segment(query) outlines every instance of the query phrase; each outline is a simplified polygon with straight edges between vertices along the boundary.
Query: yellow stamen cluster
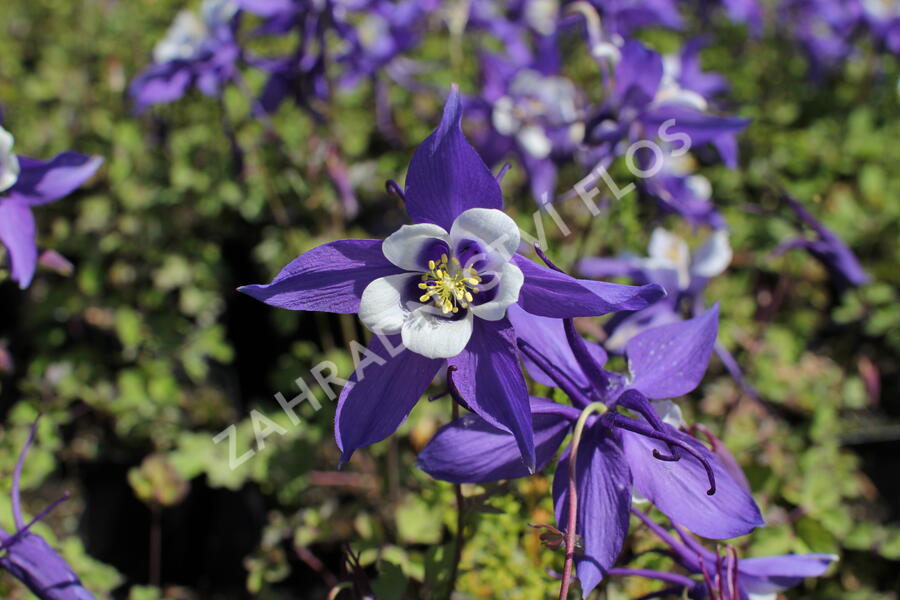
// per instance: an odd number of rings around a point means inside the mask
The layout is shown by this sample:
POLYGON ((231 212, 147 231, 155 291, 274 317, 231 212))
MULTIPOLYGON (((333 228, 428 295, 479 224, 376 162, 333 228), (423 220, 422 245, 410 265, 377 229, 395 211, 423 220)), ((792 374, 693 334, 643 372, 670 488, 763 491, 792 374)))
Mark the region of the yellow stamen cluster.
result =
POLYGON ((430 300, 446 314, 459 312, 460 308, 466 309, 473 300, 473 294, 478 293, 477 285, 482 281, 474 268, 463 268, 456 257, 449 259, 447 254, 442 254, 440 262, 430 260, 428 264, 429 271, 422 275, 422 281, 418 285, 419 289, 425 291, 419 300, 424 303, 430 300))

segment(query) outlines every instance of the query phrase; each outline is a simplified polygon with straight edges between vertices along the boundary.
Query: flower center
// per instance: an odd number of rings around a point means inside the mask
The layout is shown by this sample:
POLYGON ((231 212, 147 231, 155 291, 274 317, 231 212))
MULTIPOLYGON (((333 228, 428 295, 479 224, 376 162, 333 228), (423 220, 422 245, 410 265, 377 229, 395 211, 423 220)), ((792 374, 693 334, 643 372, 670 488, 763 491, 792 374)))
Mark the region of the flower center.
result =
POLYGON ((420 302, 426 303, 430 300, 446 314, 453 313, 458 313, 460 308, 466 309, 473 300, 473 295, 479 292, 477 285, 482 281, 476 269, 469 267, 463 268, 456 257, 449 259, 447 254, 442 254, 439 263, 431 259, 428 264, 429 271, 422 275, 422 281, 418 284, 418 288, 424 291, 423 295, 419 298, 420 302))

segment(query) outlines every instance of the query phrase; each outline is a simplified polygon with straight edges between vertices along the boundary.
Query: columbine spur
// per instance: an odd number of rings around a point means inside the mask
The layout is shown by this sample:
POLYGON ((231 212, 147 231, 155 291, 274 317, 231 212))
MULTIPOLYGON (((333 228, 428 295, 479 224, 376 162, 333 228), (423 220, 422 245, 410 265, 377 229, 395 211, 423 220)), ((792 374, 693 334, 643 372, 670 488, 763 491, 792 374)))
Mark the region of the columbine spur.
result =
POLYGON ((441 124, 416 150, 408 170, 404 200, 414 225, 404 226, 385 240, 346 240, 329 243, 302 254, 283 269, 270 284, 245 286, 239 290, 271 305, 294 310, 358 313, 363 323, 376 334, 363 361, 340 396, 334 429, 344 463, 355 449, 382 440, 398 428, 438 372, 450 366, 456 370, 454 378, 464 404, 493 425, 514 435, 527 468, 535 467, 534 443, 528 393, 518 362, 515 331, 506 314, 511 305, 533 314, 556 318, 599 315, 620 310, 638 310, 664 294, 657 285, 639 287, 580 280, 544 267, 517 254, 521 236, 513 220, 502 212, 502 194, 497 181, 462 134, 459 91, 454 87, 444 108, 441 124))

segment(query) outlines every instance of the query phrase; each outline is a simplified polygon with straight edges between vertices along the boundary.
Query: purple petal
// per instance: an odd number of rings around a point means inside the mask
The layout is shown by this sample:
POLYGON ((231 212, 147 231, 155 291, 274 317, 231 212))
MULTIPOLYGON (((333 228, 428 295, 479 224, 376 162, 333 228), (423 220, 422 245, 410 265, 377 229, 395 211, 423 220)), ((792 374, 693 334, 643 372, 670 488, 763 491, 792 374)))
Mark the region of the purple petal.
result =
POLYGON ((483 208, 502 209, 502 197, 499 185, 481 158, 464 137, 461 127, 462 113, 458 89, 454 86, 445 105, 441 125, 417 149, 409 165, 405 192, 407 212, 414 223, 427 222, 434 223, 448 230, 457 216, 467 209, 479 207, 483 208))
POLYGON ((581 259, 578 263, 576 269, 580 275, 597 279, 603 279, 615 277, 626 277, 638 283, 645 283, 648 279, 640 265, 639 259, 594 257, 581 259))
POLYGON ((83 587, 78 577, 60 555, 41 537, 30 532, 22 535, 0 559, 0 566, 7 570, 37 596, 45 600, 94 600, 94 596, 83 587))
POLYGON ((493 426, 510 432, 515 437, 525 466, 533 473, 536 463, 531 414, 527 387, 518 362, 515 332, 507 318, 492 322, 476 318, 471 340, 463 352, 448 361, 456 369, 452 377, 457 390, 470 409, 482 417, 493 426))
MULTIPOLYGON (((576 531, 584 540, 584 555, 576 559, 576 573, 586 596, 598 585, 618 558, 629 526, 629 510, 632 498, 632 478, 619 445, 610 434, 597 430, 586 432, 582 439, 577 460, 577 484, 578 510, 576 522, 576 531)), ((553 482, 554 507, 558 527, 563 530, 567 527, 569 511, 568 506, 569 459, 567 455, 558 465, 553 482)))
POLYGON ((642 108, 651 101, 656 94, 663 74, 662 56, 635 40, 629 40, 621 50, 621 59, 616 68, 616 84, 615 95, 619 106, 629 105, 638 108, 642 108))
POLYGON ((797 585, 806 577, 814 577, 822 575, 838 557, 831 554, 813 553, 811 554, 789 555, 742 559, 738 561, 739 578, 740 586, 750 593, 757 594, 773 594, 797 585))
POLYGON ((685 42, 680 55, 680 71, 679 82, 682 87, 696 92, 707 99, 723 93, 728 89, 728 82, 721 74, 703 71, 700 59, 700 51, 709 43, 705 37, 696 37, 685 42))
POLYGON ((604 326, 609 335, 604 342, 604 346, 608 351, 619 354, 624 352, 629 341, 642 332, 661 326, 675 322, 679 322, 683 320, 682 316, 676 312, 676 309, 669 300, 672 297, 668 297, 662 301, 656 303, 643 310, 629 313, 620 313, 611 318, 604 326))
POLYGON ((528 312, 540 316, 559 318, 568 318, 584 316, 597 316, 624 310, 641 310, 666 294, 658 285, 632 286, 596 281, 580 280, 538 264, 519 255, 512 259, 525 275, 525 281, 521 289, 518 304, 528 312))
MULTIPOLYGON (((342 450, 341 464, 347 462, 356 449, 382 440, 391 435, 402 424, 445 362, 440 359, 430 359, 405 349, 393 356, 378 337, 372 339, 363 360, 374 352, 384 364, 373 363, 355 371, 349 382, 341 392, 335 418, 335 435, 338 447, 342 450)), ((394 348, 401 346, 400 335, 388 338, 394 348)))
POLYGON ((714 142, 724 136, 733 136, 744 130, 750 122, 748 119, 730 116, 720 116, 709 114, 688 106, 674 103, 664 103, 641 116, 641 122, 649 129, 655 132, 668 120, 674 119, 675 123, 666 129, 669 134, 683 133, 690 136, 692 147, 696 147, 706 143, 714 142))
POLYGON ((193 75, 188 65, 183 61, 173 61, 164 63, 152 65, 139 74, 132 82, 129 88, 129 93, 134 101, 137 112, 141 112, 153 105, 173 102, 183 97, 193 82, 193 75))
POLYGON ((648 397, 655 399, 672 398, 689 393, 699 385, 707 368, 710 356, 713 350, 718 328, 718 303, 702 314, 692 319, 652 328, 633 337, 625 347, 632 379, 630 387, 638 390, 648 397))
POLYGON ((13 279, 18 282, 21 289, 27 288, 33 277, 37 261, 35 222, 29 205, 19 197, 0 198, 0 239, 7 249, 11 266, 11 274, 13 279))
POLYGON ((380 240, 340 240, 317 247, 299 256, 286 266, 269 284, 249 285, 241 287, 240 291, 270 305, 293 310, 321 311, 339 313, 358 313, 361 294, 367 285, 378 278, 403 272, 383 257, 380 240))
MULTIPOLYGON (((481 483, 528 476, 529 472, 522 461, 517 441, 512 434, 494 427, 477 415, 468 414, 441 428, 419 455, 418 467, 434 478, 455 483, 481 483)), ((536 461, 536 470, 542 470, 550 462, 567 434, 571 421, 556 414, 534 414, 533 420, 536 461)))
POLYGON ((103 162, 103 158, 72 152, 63 152, 49 161, 45 161, 19 156, 21 172, 16 183, 9 191, 11 196, 19 196, 31 205, 38 205, 58 200, 70 194, 92 176, 103 162))
MULTIPOLYGON (((581 387, 586 387, 590 385, 577 361, 567 340, 562 320, 532 315, 517 305, 511 305, 508 310, 507 316, 515 329, 517 337, 527 342, 545 356, 547 360, 581 387)), ((555 387, 556 384, 552 378, 524 355, 523 361, 530 375, 541 384, 555 387)), ((585 342, 589 350, 599 365, 605 364, 607 357, 605 351, 599 345, 589 342, 585 342)))
POLYGON ((695 439, 667 426, 666 433, 697 451, 711 466, 715 479, 716 489, 713 495, 706 494, 710 486, 707 473, 698 459, 682 450, 678 461, 663 461, 652 456, 654 450, 666 455, 671 452, 664 443, 629 431, 621 431, 625 455, 632 472, 636 489, 673 521, 702 536, 715 539, 727 539, 746 534, 765 523, 753 498, 731 476, 715 455, 695 439))
POLYGON ((277 16, 283 13, 288 13, 297 10, 298 3, 293 0, 235 0, 235 2, 240 8, 258 16, 266 18, 277 16))

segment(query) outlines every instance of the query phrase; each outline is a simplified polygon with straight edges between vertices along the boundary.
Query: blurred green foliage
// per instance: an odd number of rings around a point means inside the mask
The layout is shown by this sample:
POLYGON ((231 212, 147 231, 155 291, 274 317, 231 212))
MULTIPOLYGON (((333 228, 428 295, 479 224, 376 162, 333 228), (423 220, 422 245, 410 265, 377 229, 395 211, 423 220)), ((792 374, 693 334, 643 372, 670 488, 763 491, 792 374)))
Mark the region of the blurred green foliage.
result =
MULTIPOLYGON (((319 391, 322 411, 302 404, 298 426, 279 410, 273 394, 295 395, 295 380, 324 358, 351 372, 347 343, 363 333, 352 318, 290 313, 259 305, 233 291, 241 284, 265 281, 298 253, 335 238, 382 236, 404 221, 401 203, 383 192, 384 179, 401 179, 412 149, 436 123, 441 100, 392 86, 389 94, 402 140, 387 140, 375 130, 370 85, 335 98, 327 126, 286 105, 267 126, 248 117, 249 99, 233 88, 219 102, 193 93, 180 103, 133 116, 124 91, 182 3, 174 0, 6 0, 0 10, 0 100, 18 152, 42 158, 66 149, 102 155, 107 161, 98 178, 69 199, 37 209, 40 246, 57 249, 76 265, 71 278, 42 270, 25 293, 7 281, 0 288, 8 314, 1 334, 16 363, 0 383, 0 525, 11 528, 8 493, 14 460, 38 411, 44 414, 23 478, 26 509, 33 515, 68 488, 75 496, 35 529, 58 547, 92 591, 140 600, 251 596, 261 598, 324 597, 336 577, 343 545, 353 550, 379 598, 439 598, 445 592, 457 525, 454 490, 415 470, 415 453, 451 414, 446 399, 420 405, 395 437, 361 453, 340 473, 331 432, 335 405, 319 391), (170 518, 193 554, 243 528, 246 551, 231 574, 241 583, 230 591, 209 580, 217 573, 197 561, 194 581, 180 576, 151 583, 147 530, 170 518), (363 208, 359 217, 345 224, 336 192, 325 175, 325 159, 334 147, 347 163, 363 208), (181 508, 224 500, 234 497, 223 531, 192 528, 181 508), (257 453, 233 471, 227 441, 214 445, 211 438, 234 422, 239 455, 255 447, 257 453), (253 409, 277 430, 256 447, 253 409), (122 493, 142 510, 121 515, 122 493), (130 548, 134 559, 122 559, 113 548, 130 548), (118 535, 124 547, 105 543, 118 535)), ((722 436, 745 468, 770 527, 738 542, 744 555, 815 551, 841 555, 832 577, 807 582, 788 598, 897 599, 900 550, 898 356, 900 352, 900 156, 896 60, 869 54, 820 81, 809 78, 803 58, 781 39, 750 40, 738 29, 721 25, 719 41, 704 52, 705 65, 728 75, 737 112, 754 120, 742 140, 742 169, 707 168, 737 249, 732 269, 713 283, 708 297, 723 302, 721 336, 770 405, 767 409, 746 398, 716 363, 701 390, 680 403, 689 415, 722 436), (778 243, 795 234, 767 190, 772 181, 784 184, 856 250, 875 282, 839 298, 828 289, 824 271, 804 254, 770 255, 778 243)), ((548 472, 531 479, 487 487, 465 486, 465 542, 455 598, 526 599, 553 597, 556 584, 546 571, 561 569, 562 556, 543 547, 530 523, 553 523, 548 472)), ((576 200, 559 210, 578 233, 564 240, 545 218, 553 259, 570 266, 578 256, 643 250, 657 213, 634 195, 611 205, 606 216, 591 220, 576 200)), ((420 57, 435 62, 429 78, 443 85, 455 79, 471 89, 475 69, 463 53, 464 42, 443 32, 422 46, 420 57)), ((506 199, 524 230, 533 231, 532 207, 520 172, 503 180, 506 199)), ((597 597, 624 599, 652 590, 646 581, 612 581, 597 597)), ((635 523, 625 559, 649 547, 649 539, 635 523)), ((28 598, 19 584, 0 573, 0 597, 28 598)), ((645 39, 663 49, 673 40, 652 32, 645 39)), ((642 554, 636 563, 653 568, 666 559, 642 554)), ((574 167, 562 175, 566 185, 583 175, 574 167)), ((261 75, 247 72, 250 88, 259 89, 261 75)))

